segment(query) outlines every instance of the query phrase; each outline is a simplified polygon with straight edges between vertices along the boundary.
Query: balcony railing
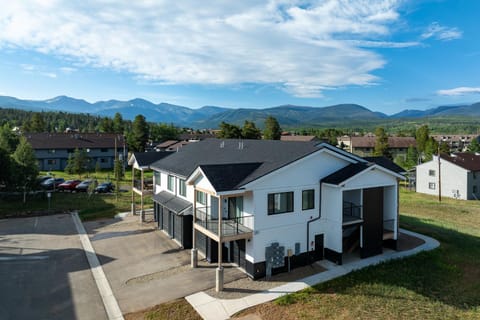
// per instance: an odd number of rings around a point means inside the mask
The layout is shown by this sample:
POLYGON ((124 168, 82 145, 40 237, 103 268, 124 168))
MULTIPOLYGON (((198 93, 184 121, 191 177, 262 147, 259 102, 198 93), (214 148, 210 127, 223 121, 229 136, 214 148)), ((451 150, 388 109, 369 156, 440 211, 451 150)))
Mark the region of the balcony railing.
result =
MULTIPOLYGON (((222 218, 221 225, 221 229, 222 237, 226 237, 252 233, 252 229, 245 226, 244 224, 253 225, 253 216, 239 216, 241 217, 229 218, 222 218)), ((199 225, 218 236, 218 225, 219 221, 217 217, 213 218, 209 207, 202 207, 196 209, 196 218, 195 223, 199 225)))
POLYGON ((358 223, 363 221, 362 218, 362 206, 358 205, 353 204, 355 203, 349 202, 344 202, 343 205, 343 225, 346 225, 358 223))
MULTIPOLYGON (((143 189, 144 193, 149 193, 153 192, 153 180, 144 180, 143 185, 143 189)), ((142 181, 137 179, 134 181, 133 187, 139 191, 143 190, 142 189, 142 181)))

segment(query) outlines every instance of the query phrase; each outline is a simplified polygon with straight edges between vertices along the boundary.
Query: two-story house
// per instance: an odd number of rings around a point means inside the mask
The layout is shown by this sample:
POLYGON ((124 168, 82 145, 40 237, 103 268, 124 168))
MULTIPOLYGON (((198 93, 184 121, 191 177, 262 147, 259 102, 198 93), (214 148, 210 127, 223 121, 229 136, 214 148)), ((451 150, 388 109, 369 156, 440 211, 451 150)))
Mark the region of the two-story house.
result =
POLYGON ((404 178, 391 166, 383 166, 324 143, 314 142, 295 142, 264 140, 228 140, 208 139, 184 147, 177 152, 152 164, 152 168, 156 172, 154 182, 154 209, 159 228, 163 230, 183 248, 192 248, 192 267, 196 266, 199 253, 211 262, 217 262, 217 291, 222 289, 222 262, 228 261, 236 264, 250 276, 255 279, 301 265, 325 258, 340 264, 346 253, 367 257, 381 253, 385 244, 395 247, 398 236, 398 180, 404 178))
POLYGON ((85 150, 89 159, 89 166, 94 169, 98 162, 101 169, 111 169, 114 167, 115 153, 115 148, 117 148, 117 156, 119 160, 126 159, 127 151, 123 135, 104 133, 25 133, 24 136, 34 149, 35 155, 38 161, 39 169, 44 171, 57 170, 65 170, 69 156, 74 154, 75 149, 81 149, 85 150))
POLYGON ((480 200, 480 155, 469 153, 457 153, 452 155, 441 154, 440 159, 436 156, 430 161, 424 163, 416 167, 416 192, 433 195, 439 195, 456 199, 471 200, 480 200))

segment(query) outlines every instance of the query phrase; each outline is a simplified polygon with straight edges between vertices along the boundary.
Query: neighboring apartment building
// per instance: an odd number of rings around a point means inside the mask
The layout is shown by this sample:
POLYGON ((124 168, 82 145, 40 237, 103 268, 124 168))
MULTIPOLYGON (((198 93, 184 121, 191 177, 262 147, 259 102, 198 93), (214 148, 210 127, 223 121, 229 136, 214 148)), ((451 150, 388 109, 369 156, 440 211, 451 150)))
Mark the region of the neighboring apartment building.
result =
MULTIPOLYGON (((349 152, 363 157, 372 155, 374 151, 376 141, 376 137, 373 135, 368 135, 364 136, 342 136, 337 139, 338 145, 342 147, 349 152)), ((392 156, 392 159, 396 159, 398 157, 402 157, 404 161, 407 155, 407 151, 410 146, 416 147, 416 141, 414 137, 388 137, 389 150, 392 156)))
POLYGON ((441 134, 439 135, 432 135, 433 138, 439 143, 446 143, 450 148, 450 152, 463 152, 467 151, 468 147, 473 139, 474 139, 478 138, 478 134, 476 135, 469 134, 457 135, 441 134))
POLYGON ((38 161, 39 169, 43 171, 58 170, 64 170, 66 166, 69 155, 73 154, 76 149, 84 149, 90 161, 89 167, 94 169, 98 162, 101 169, 111 169, 114 167, 115 153, 115 147, 117 147, 117 155, 120 160, 125 159, 127 151, 123 135, 104 133, 25 133, 24 135, 35 151, 35 155, 38 161))
POLYGON ((480 200, 480 155, 469 153, 457 153, 450 155, 442 154, 439 161, 438 157, 434 155, 433 160, 416 166, 416 192, 434 195, 438 195, 441 189, 441 196, 465 200, 480 200), (440 172, 440 180, 439 177, 439 170, 440 172))
POLYGON ((183 248, 192 248, 192 266, 196 266, 197 254, 202 254, 209 262, 218 262, 217 277, 217 286, 222 262, 228 261, 236 264, 252 278, 257 279, 273 273, 287 271, 287 259, 293 267, 303 265, 325 258, 340 264, 345 254, 353 252, 363 258, 381 253, 385 243, 395 247, 398 236, 398 181, 403 178, 397 171, 398 166, 384 166, 371 162, 325 143, 313 142, 294 142, 263 140, 230 140, 208 139, 184 147, 171 155, 152 164, 151 168, 155 171, 154 188, 154 209, 159 228, 165 231, 183 248))

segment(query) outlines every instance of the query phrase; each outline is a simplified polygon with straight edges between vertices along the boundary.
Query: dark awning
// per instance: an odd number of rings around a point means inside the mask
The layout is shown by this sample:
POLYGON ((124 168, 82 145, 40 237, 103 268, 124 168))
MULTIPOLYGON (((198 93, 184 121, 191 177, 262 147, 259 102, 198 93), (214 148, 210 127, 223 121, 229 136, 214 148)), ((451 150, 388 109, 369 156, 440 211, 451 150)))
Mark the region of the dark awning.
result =
POLYGON ((178 215, 192 215, 192 205, 191 203, 172 194, 166 191, 161 192, 153 196, 153 200, 161 205, 165 207, 169 210, 174 212, 178 215))

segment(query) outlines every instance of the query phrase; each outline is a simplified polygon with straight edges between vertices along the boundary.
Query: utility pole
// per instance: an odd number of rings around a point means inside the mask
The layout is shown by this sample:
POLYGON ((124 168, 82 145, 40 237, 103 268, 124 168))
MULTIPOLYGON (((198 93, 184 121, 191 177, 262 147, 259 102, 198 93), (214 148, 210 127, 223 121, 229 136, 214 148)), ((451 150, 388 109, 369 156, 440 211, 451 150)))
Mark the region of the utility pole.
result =
POLYGON ((438 199, 440 203, 442 201, 441 196, 441 170, 440 153, 440 145, 438 148, 438 155, 437 153, 438 161, 438 199))

